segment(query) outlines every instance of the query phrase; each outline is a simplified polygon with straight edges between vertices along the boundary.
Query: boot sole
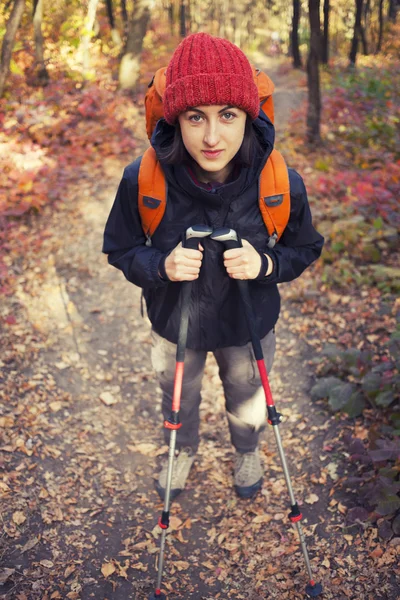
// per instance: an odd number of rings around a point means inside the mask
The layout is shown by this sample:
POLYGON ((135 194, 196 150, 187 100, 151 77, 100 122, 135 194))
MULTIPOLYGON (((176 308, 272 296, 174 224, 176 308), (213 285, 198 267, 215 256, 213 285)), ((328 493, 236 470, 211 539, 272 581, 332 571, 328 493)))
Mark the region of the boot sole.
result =
POLYGON ((244 487, 238 486, 235 485, 234 488, 238 496, 242 498, 248 498, 246 499, 253 497, 261 488, 263 479, 261 478, 260 480, 251 486, 244 487))
MULTIPOLYGON (((165 495, 166 489, 160 486, 158 482, 155 482, 155 487, 160 497, 163 502, 165 499, 165 495)), ((172 501, 184 490, 182 489, 176 488, 178 489, 172 489, 170 492, 170 501, 172 501)))

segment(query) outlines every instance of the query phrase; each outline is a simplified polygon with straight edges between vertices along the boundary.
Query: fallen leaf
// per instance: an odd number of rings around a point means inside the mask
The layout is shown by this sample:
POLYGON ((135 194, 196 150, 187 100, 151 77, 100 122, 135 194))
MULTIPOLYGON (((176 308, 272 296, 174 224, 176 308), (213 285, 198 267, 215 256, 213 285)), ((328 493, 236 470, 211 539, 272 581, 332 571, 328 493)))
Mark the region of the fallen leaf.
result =
POLYGON ((21 511, 15 511, 12 516, 12 519, 15 524, 19 525, 25 522, 26 520, 26 518, 23 512, 21 511))
POLYGON ((182 524, 182 520, 177 517, 173 516, 171 516, 170 519, 170 530, 172 530, 173 531, 178 529, 181 528, 182 524))
POLYGON ((185 561, 174 561, 173 564, 178 570, 179 571, 185 570, 189 569, 190 565, 189 562, 185 561))
POLYGON ((110 392, 105 391, 100 394, 100 398, 104 404, 108 406, 116 404, 118 402, 110 392))
POLYGON ((30 540, 29 539, 21 549, 21 554, 31 549, 39 542, 39 538, 37 538, 35 537, 30 540))
POLYGON ((41 565, 47 568, 51 568, 54 567, 54 563, 52 561, 45 559, 44 559, 40 561, 40 563, 41 565))
POLYGON ((104 563, 101 568, 101 571, 104 577, 106 578, 115 573, 116 569, 114 564, 112 563, 104 563))
POLYGON ((137 452, 146 456, 154 456, 154 452, 158 451, 158 447, 156 444, 144 442, 145 443, 141 443, 133 445, 128 445, 127 448, 132 451, 137 452))
POLYGON ((0 585, 4 585, 9 578, 15 571, 15 569, 11 568, 3 568, 5 569, 0 569, 0 585))
POLYGON ((316 494, 312 493, 306 499, 305 497, 305 502, 308 504, 314 504, 319 501, 319 497, 316 494))
POLYGON ((66 579, 76 570, 76 566, 75 565, 71 565, 67 567, 64 572, 64 579, 66 579))
POLYGON ((259 515, 254 518, 253 518, 252 522, 256 524, 264 523, 268 523, 272 520, 272 516, 268 514, 263 514, 265 515, 259 515))

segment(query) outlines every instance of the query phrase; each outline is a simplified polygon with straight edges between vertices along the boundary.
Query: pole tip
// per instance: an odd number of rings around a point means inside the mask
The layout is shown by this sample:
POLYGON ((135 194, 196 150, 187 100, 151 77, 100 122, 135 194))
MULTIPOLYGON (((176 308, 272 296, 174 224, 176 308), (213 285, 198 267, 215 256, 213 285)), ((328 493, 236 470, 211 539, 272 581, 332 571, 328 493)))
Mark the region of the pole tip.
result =
POLYGON ((323 588, 321 584, 320 583, 310 582, 306 587, 306 594, 310 597, 316 597, 323 593, 323 588))

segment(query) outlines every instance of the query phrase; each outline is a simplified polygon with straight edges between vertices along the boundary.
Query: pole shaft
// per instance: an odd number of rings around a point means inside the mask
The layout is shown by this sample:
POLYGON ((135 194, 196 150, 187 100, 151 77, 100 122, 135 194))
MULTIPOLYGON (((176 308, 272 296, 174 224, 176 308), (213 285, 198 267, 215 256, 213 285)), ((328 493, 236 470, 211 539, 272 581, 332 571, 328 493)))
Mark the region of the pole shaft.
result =
MULTIPOLYGON (((277 445, 288 490, 291 504, 292 506, 296 504, 295 498, 292 485, 289 471, 283 447, 280 433, 279 429, 279 425, 274 425, 273 428, 277 445)), ((299 536, 301 546, 307 569, 310 580, 313 578, 311 568, 309 557, 305 541, 303 530, 300 522, 295 522, 299 536)))
MULTIPOLYGON (((243 303, 246 319, 251 337, 253 349, 258 366, 262 385, 265 393, 266 403, 268 407, 275 407, 270 387, 260 340, 256 328, 256 322, 247 281, 238 280, 239 290, 243 303)), ((285 454, 278 424, 273 426, 276 441, 285 479, 287 486, 292 507, 297 504, 295 498, 285 454)), ((295 522, 299 536, 303 555, 310 580, 313 580, 311 566, 306 544, 302 527, 300 522, 295 522)))

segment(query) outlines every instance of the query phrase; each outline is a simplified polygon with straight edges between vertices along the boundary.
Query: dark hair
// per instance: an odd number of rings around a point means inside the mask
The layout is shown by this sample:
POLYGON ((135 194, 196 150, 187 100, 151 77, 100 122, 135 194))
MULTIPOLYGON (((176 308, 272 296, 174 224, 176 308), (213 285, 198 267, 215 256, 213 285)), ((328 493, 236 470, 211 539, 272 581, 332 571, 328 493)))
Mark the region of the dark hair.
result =
MULTIPOLYGON (((240 148, 232 160, 236 164, 246 167, 251 165, 253 157, 259 155, 263 155, 263 149, 255 130, 252 125, 251 117, 247 115, 243 140, 240 148)), ((175 164, 190 163, 194 161, 186 149, 182 137, 178 120, 174 126, 174 135, 172 140, 172 144, 159 149, 157 152, 160 161, 167 164, 175 164)))

